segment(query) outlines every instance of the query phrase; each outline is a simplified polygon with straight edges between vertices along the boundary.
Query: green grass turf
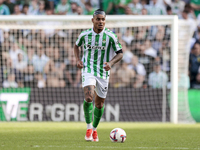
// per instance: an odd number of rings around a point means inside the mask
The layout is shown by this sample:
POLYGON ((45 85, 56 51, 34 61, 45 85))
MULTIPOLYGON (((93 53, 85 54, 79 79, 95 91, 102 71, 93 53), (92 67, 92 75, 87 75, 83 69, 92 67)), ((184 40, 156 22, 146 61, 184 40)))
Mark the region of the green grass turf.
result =
POLYGON ((0 122, 0 150, 27 150, 31 149, 54 150, 52 149, 61 150, 95 150, 93 149, 102 150, 128 150, 132 150, 136 149, 141 150, 156 150, 169 150, 173 149, 186 150, 191 149, 200 150, 200 124, 180 124, 176 125, 172 124, 152 123, 127 123, 129 122, 121 123, 112 123, 100 122, 98 129, 98 134, 100 141, 98 142, 86 142, 84 138, 86 130, 86 124, 78 122, 63 122, 59 123, 51 122, 7 122, 0 122), (126 131, 127 137, 125 143, 112 143, 109 138, 109 134, 112 129, 118 127, 122 128, 126 131))

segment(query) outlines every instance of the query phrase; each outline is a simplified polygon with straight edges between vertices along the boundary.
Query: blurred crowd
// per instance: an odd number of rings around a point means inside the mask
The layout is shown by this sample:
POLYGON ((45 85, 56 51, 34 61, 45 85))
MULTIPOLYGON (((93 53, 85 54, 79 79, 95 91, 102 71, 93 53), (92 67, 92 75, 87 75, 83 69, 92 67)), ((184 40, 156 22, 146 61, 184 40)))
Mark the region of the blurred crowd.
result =
MULTIPOLYGON (((7 88, 10 87, 14 88, 19 87, 36 87, 40 88, 49 87, 81 87, 81 72, 76 66, 76 60, 73 54, 73 46, 78 36, 82 30, 56 30, 50 33, 43 30, 27 30, 5 29, 0 29, 0 49, 1 53, 0 57, 0 77, 1 87, 7 88)), ((137 0, 30 0, 0 0, 0 14, 3 15, 92 15, 97 8, 102 8, 108 15, 178 15, 179 19, 183 19, 189 22, 191 29, 194 33, 192 40, 191 38, 189 57, 189 74, 183 74, 179 75, 179 86, 187 88, 200 88, 200 27, 197 27, 195 21, 200 19, 200 0, 137 0)), ((113 28, 111 29, 117 36, 123 48, 124 56, 122 61, 113 66, 110 79, 110 86, 116 88, 121 87, 144 88, 161 88, 166 87, 170 88, 170 35, 171 27, 166 25, 164 26, 151 26, 120 28, 113 28), (165 55, 165 61, 162 60, 165 55)))

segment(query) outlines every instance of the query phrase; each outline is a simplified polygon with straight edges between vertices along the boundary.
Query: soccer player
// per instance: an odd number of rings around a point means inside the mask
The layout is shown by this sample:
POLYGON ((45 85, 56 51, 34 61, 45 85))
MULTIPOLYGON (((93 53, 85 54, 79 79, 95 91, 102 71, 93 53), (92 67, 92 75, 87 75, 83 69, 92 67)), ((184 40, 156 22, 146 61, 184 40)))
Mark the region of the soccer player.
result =
POLYGON ((84 110, 85 120, 87 124, 87 129, 85 137, 85 141, 94 141, 98 142, 99 140, 97 133, 97 127, 104 111, 104 102, 107 94, 109 78, 111 66, 121 60, 123 56, 122 47, 118 40, 116 35, 111 31, 105 27, 106 15, 104 11, 99 9, 94 12, 92 20, 93 28, 83 31, 79 36, 75 44, 74 48, 74 52, 76 59, 78 68, 82 69, 82 86, 84 89, 84 101, 83 106, 84 110), (81 61, 79 57, 79 47, 83 45, 84 50, 84 54, 81 61), (93 111, 93 97, 95 97, 95 107, 93 111), (92 118, 94 112, 93 125, 92 122, 92 118))

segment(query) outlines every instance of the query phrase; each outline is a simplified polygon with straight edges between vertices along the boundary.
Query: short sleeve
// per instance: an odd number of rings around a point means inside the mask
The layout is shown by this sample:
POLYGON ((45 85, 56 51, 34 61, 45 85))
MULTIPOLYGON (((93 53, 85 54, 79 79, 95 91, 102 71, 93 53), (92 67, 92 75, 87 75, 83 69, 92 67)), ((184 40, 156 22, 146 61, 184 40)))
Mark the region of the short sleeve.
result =
POLYGON ((76 45, 79 46, 81 46, 83 42, 83 36, 84 38, 83 34, 80 34, 76 41, 76 45))
POLYGON ((120 45, 118 38, 117 39, 117 35, 116 35, 112 37, 112 46, 115 52, 116 52, 122 49, 121 43, 120 45))

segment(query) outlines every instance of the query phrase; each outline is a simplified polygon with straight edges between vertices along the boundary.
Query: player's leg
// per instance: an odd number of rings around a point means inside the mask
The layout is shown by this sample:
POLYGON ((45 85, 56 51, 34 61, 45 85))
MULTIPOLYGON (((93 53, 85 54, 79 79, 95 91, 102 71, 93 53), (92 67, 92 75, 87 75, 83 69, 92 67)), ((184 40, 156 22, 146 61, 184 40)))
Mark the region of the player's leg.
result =
POLYGON ((95 105, 94 112, 93 127, 93 136, 92 134, 93 138, 93 142, 94 141, 98 142, 99 140, 97 133, 97 130, 96 130, 102 116, 104 111, 104 104, 105 98, 102 98, 97 95, 95 91, 95 105))
POLYGON ((85 118, 85 120, 87 124, 87 129, 86 133, 85 140, 90 141, 94 140, 93 139, 92 134, 93 133, 92 124, 93 108, 93 103, 94 89, 94 85, 87 85, 89 86, 85 86, 84 89, 84 97, 85 97, 83 105, 84 112, 85 118))
POLYGON ((94 115, 93 126, 93 130, 96 130, 97 127, 103 114, 104 110, 104 104, 105 98, 102 98, 97 95, 95 91, 95 102, 94 115))
POLYGON ((104 111, 104 102, 107 94, 108 88, 108 79, 102 79, 98 77, 96 77, 96 82, 97 80, 95 90, 95 106, 94 110, 93 127, 93 141, 99 141, 96 129, 97 129, 97 127, 100 121, 104 111))

